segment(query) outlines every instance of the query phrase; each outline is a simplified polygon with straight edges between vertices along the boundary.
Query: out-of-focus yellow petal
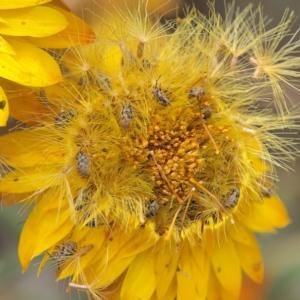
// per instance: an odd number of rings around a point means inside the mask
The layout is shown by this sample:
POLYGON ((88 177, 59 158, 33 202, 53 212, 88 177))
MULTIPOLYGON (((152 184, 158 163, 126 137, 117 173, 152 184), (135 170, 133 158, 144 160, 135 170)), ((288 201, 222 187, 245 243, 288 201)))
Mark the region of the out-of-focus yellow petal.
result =
POLYGON ((231 225, 226 227, 227 232, 230 234, 231 238, 235 241, 243 244, 250 245, 254 242, 256 243, 256 239, 254 238, 253 240, 253 236, 251 232, 246 228, 238 222, 233 225, 232 227, 231 225))
POLYGON ((0 126, 6 126, 7 121, 9 116, 9 108, 8 101, 6 95, 3 90, 1 86, 0 88, 0 126))
MULTIPOLYGON (((40 121, 41 120, 48 122, 54 121, 50 118, 53 113, 48 107, 41 105, 40 97, 39 97, 34 93, 28 93, 15 97, 9 97, 10 116, 24 123, 28 124, 32 126, 40 124, 40 121), (35 117, 40 116, 39 120, 35 117)), ((23 88, 19 88, 20 90, 23 88)))
POLYGON ((9 103, 9 112, 10 116, 22 122, 33 126, 40 124, 41 121, 49 122, 53 122, 54 114, 54 110, 48 100, 45 90, 46 88, 37 89, 34 93, 32 88, 20 85, 20 84, 7 80, 3 78, 0 78, 0 84, 5 91, 7 91, 7 96, 9 103), (17 93, 13 91, 18 91, 17 93))
POLYGON ((29 203, 36 202, 36 197, 32 197, 32 192, 28 192, 30 193, 12 194, 6 194, 0 195, 0 202, 6 206, 8 206, 12 204, 21 203, 29 203))
POLYGON ((235 248, 243 270, 252 280, 258 283, 262 283, 263 281, 263 265, 261 253, 258 246, 256 240, 252 245, 248 245, 239 243, 235 243, 235 248))
POLYGON ((24 84, 28 83, 28 76, 23 68, 16 60, 16 56, 12 57, 5 53, 1 53, 0 51, 0 77, 6 78, 6 79, 10 80, 24 84))
POLYGON ((17 62, 26 72, 27 77, 27 82, 22 82, 13 79, 13 81, 29 86, 39 87, 52 85, 58 82, 62 81, 62 76, 59 67, 56 62, 49 54, 42 50, 30 44, 23 39, 17 38, 6 37, 7 42, 12 45, 15 50, 17 55, 14 57, 17 62))
POLYGON ((175 243, 172 248, 164 249, 163 244, 165 240, 161 239, 156 246, 159 250, 155 253, 154 258, 154 265, 156 280, 157 289, 156 292, 158 298, 164 299, 164 296, 167 292, 175 274, 176 274, 177 265, 179 257, 179 251, 176 252, 176 247, 175 243))
POLYGON ((228 231, 233 240, 238 257, 243 270, 252 280, 258 283, 262 283, 263 279, 263 266, 261 253, 255 236, 254 234, 239 223, 236 223, 235 226, 228 226, 228 231))
POLYGON ((67 209, 63 214, 58 214, 57 208, 53 209, 49 208, 49 205, 55 200, 45 197, 33 210, 29 216, 23 228, 20 239, 18 251, 23 273, 27 269, 32 259, 48 249, 53 245, 56 244, 70 232, 74 225, 70 221, 70 214, 67 209))
POLYGON ((5 1, 1 1, 1 10, 4 9, 14 9, 27 7, 39 5, 46 3, 51 2, 51 0, 9 0, 5 1))
POLYGON ((49 7, 57 10, 62 13, 68 22, 68 24, 66 28, 56 34, 50 36, 37 38, 28 37, 27 40, 36 45, 40 47, 49 48, 65 48, 72 47, 80 45, 89 44, 96 40, 96 36, 92 28, 79 18, 71 13, 65 10, 52 5, 46 5, 49 7))
POLYGON ((214 247, 211 256, 212 267, 223 289, 233 296, 237 297, 239 296, 242 282, 242 276, 241 272, 239 259, 238 259, 234 245, 230 237, 228 235, 225 240, 225 236, 219 236, 219 246, 217 243, 214 247))
POLYGON ((0 52, 5 53, 11 55, 16 55, 16 53, 9 43, 7 43, 5 39, 1 36, 0 37, 0 52))
POLYGON ((209 278, 209 282, 208 287, 207 296, 206 300, 235 300, 239 299, 239 296, 234 296, 225 291, 216 277, 216 276, 212 271, 211 274, 209 278))
POLYGON ((63 14, 52 8, 43 6, 38 6, 34 7, 9 10, 1 10, 1 17, 8 23, 0 23, 0 34, 6 35, 17 36, 23 36, 42 37, 52 35, 57 33, 63 30, 67 27, 68 23, 63 14))
POLYGON ((206 299, 208 282, 210 274, 210 262, 209 258, 201 246, 196 244, 196 245, 190 245, 192 257, 196 264, 193 266, 192 270, 194 270, 194 273, 198 272, 197 277, 198 279, 199 277, 202 279, 197 281, 196 286, 198 297, 197 299, 202 300, 206 299))
POLYGON ((24 167, 26 168, 35 166, 59 164, 63 161, 62 160, 63 154, 58 144, 51 142, 51 134, 46 130, 42 128, 36 128, 38 129, 19 131, 0 136, 0 148, 1 156, 7 164, 19 168, 24 167), (34 146, 37 140, 37 136, 44 140, 44 143, 38 147, 34 146), (46 155, 47 152, 50 155, 46 155))
POLYGON ((95 272, 90 276, 94 277, 94 273, 99 274, 105 270, 105 276, 102 276, 98 284, 93 284, 99 287, 110 284, 120 275, 123 273, 135 257, 135 256, 149 248, 153 247, 158 238, 152 235, 150 239, 150 232, 154 229, 150 226, 146 225, 145 228, 138 228, 129 234, 124 234, 120 235, 118 226, 107 232, 108 233, 107 237, 108 241, 106 240, 108 244, 103 246, 99 249, 97 257, 94 261, 94 264, 88 267, 95 272))
POLYGON ((153 258, 152 249, 138 254, 130 265, 124 280, 121 291, 121 299, 149 299, 153 293, 156 287, 156 282, 155 275, 152 258, 153 258))
POLYGON ((279 198, 275 195, 271 195, 271 197, 263 197, 263 202, 252 202, 250 207, 246 205, 241 208, 241 214, 240 221, 248 228, 253 231, 260 232, 274 232, 276 227, 284 227, 289 224, 290 220, 287 211, 285 207, 279 198))
POLYGON ((193 266, 191 265, 195 262, 192 262, 191 257, 192 256, 188 242, 185 241, 180 252, 180 256, 178 266, 179 269, 177 273, 176 272, 177 278, 177 299, 179 300, 192 299, 198 299, 197 294, 197 292, 195 282, 199 278, 194 278, 194 275, 192 270, 193 266))
POLYGON ((173 279, 169 286, 167 291, 166 292, 163 297, 159 297, 158 298, 157 293, 153 293, 152 298, 151 296, 150 300, 172 300, 176 299, 177 289, 177 281, 176 276, 173 276, 173 279))
POLYGON ((47 166, 40 169, 35 168, 37 167, 29 168, 24 168, 21 170, 16 170, 12 171, 4 176, 0 181, 0 192, 15 193, 24 193, 36 190, 50 187, 56 185, 55 177, 57 173, 61 170, 61 166, 47 166))

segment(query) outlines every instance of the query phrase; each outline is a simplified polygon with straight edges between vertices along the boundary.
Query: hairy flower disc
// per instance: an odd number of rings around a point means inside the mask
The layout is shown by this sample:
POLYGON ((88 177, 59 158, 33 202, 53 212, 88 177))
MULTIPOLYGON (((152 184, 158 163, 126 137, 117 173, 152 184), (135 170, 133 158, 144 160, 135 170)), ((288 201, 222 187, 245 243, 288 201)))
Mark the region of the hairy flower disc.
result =
MULTIPOLYGON (((256 282, 261 283, 263 276, 262 258, 253 231, 266 232, 289 224, 288 215, 274 189, 274 165, 284 166, 285 160, 292 158, 293 143, 274 135, 271 130, 294 126, 295 115, 277 116, 270 111, 257 109, 263 87, 267 87, 270 82, 251 82, 251 63, 243 58, 232 61, 232 52, 226 47, 220 46, 220 35, 214 33, 224 25, 214 10, 208 20, 194 9, 188 12, 185 18, 162 25, 160 19, 140 9, 136 13, 124 12, 116 8, 116 17, 102 18, 97 44, 68 49, 56 58, 63 71, 64 79, 62 83, 33 92, 34 110, 23 112, 34 126, 0 137, 0 152, 8 170, 1 180, 0 188, 5 204, 13 201, 12 192, 18 202, 38 203, 26 221, 19 244, 19 254, 23 270, 27 268, 33 258, 45 252, 39 271, 51 265, 55 268, 59 280, 70 277, 69 289, 74 288, 85 291, 94 299, 217 299, 239 299, 243 272, 256 282)), ((249 45, 242 54, 248 54, 256 43, 249 27, 249 45)), ((238 32, 232 42, 245 43, 242 32, 238 32)), ((237 18, 245 17, 252 10, 248 7, 237 18)), ((246 27, 236 26, 236 30, 244 31, 246 27)), ((17 113, 23 121, 22 111, 17 113)))

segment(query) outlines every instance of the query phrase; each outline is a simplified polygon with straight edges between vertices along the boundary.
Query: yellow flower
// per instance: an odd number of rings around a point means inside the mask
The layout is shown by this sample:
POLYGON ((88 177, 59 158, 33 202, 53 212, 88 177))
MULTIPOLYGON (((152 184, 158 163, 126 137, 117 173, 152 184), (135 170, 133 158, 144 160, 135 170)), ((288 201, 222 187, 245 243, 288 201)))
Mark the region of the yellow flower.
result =
MULTIPOLYGON (((14 0, 10 1, 1 1, 0 6, 0 83, 5 89, 8 84, 5 79, 27 86, 36 87, 42 87, 52 85, 63 80, 59 67, 52 56, 38 47, 51 48, 63 48, 90 43, 93 41, 93 31, 82 21, 78 18, 59 6, 63 6, 58 0, 54 1, 57 5, 46 4, 52 0, 42 0, 38 1, 34 0, 14 0)), ((1 98, 0 107, 0 126, 5 126, 9 115, 9 109, 8 100, 2 88, 0 87, 1 98)))
MULTIPOLYGON (((274 167, 287 167, 286 162, 298 154, 293 142, 273 133, 285 129, 298 129, 294 122, 300 118, 296 113, 281 110, 276 115, 271 109, 258 107, 263 98, 269 107, 273 103, 267 91, 274 81, 252 81, 251 77, 255 69, 249 60, 256 52, 257 42, 275 40, 277 35, 257 32, 250 26, 234 26, 254 22, 256 15, 249 6, 237 14, 235 19, 229 16, 223 20, 212 8, 211 16, 207 19, 194 9, 187 11, 184 18, 161 24, 160 18, 148 13, 142 2, 137 12, 115 8, 115 12, 101 17, 97 43, 70 49, 56 58, 64 71, 64 82, 43 89, 43 93, 33 91, 18 112, 20 116, 25 115, 34 126, 0 137, 0 154, 4 167, 0 185, 4 205, 16 202, 35 206, 25 223, 20 239, 19 254, 23 272, 27 269, 32 259, 44 253, 39 272, 45 267, 55 268, 59 280, 69 278, 69 287, 84 291, 93 299, 239 299, 243 272, 256 282, 261 283, 263 278, 263 262, 254 232, 274 232, 276 228, 286 226, 290 221, 285 208, 277 196, 274 184, 276 177, 274 167), (227 30, 229 24, 235 30, 232 38, 227 30)), ((294 46, 286 45, 280 68, 296 78, 300 73, 289 71, 290 63, 285 61, 289 48, 293 55, 294 46)), ((259 23, 265 18, 259 13, 259 23)))

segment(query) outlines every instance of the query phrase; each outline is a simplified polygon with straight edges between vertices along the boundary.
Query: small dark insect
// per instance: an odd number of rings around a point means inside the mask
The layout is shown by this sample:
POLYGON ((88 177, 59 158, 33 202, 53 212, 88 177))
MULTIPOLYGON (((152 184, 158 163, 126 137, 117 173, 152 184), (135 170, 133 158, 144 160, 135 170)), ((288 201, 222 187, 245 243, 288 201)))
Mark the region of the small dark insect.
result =
POLYGON ((85 189, 79 189, 77 196, 75 197, 73 201, 75 210, 79 211, 80 210, 86 205, 92 195, 94 190, 95 190, 95 187, 93 185, 85 189))
POLYGON ((159 209, 159 205, 155 199, 150 199, 150 201, 148 211, 148 217, 153 217, 158 213, 159 209))
POLYGON ((132 108, 130 104, 125 104, 123 107, 121 114, 121 125, 123 128, 127 128, 130 124, 131 121, 133 117, 133 113, 132 108))
POLYGON ((111 89, 111 87, 110 80, 99 70, 101 69, 97 69, 95 70, 94 68, 89 70, 85 73, 87 74, 82 76, 78 79, 78 85, 80 85, 84 87, 88 85, 89 84, 93 85, 97 85, 102 91, 104 90, 111 89))
POLYGON ((84 75, 79 78, 77 84, 78 82, 78 85, 82 86, 86 86, 88 82, 88 79, 86 75, 84 75))
POLYGON ((153 88, 152 92, 155 98, 157 99, 158 103, 164 106, 168 106, 172 103, 169 102, 171 101, 164 93, 161 89, 161 85, 159 88, 158 86, 158 80, 159 80, 161 76, 156 80, 156 83, 154 87, 153 88))
POLYGON ((270 198, 272 194, 271 189, 267 188, 268 187, 263 187, 261 190, 261 195, 264 197, 270 198))
POLYGON ((95 82, 98 87, 102 90, 106 90, 111 89, 111 84, 109 79, 98 69, 97 72, 97 74, 95 82))
POLYGON ((237 204, 240 196, 240 192, 239 188, 234 188, 231 192, 229 196, 224 204, 225 208, 231 209, 235 207, 237 204))
POLYGON ((204 96, 205 94, 205 90, 201 87, 195 87, 191 88, 188 92, 189 93, 188 97, 191 98, 195 97, 200 98, 204 96))
POLYGON ((147 69, 151 67, 151 64, 149 60, 145 58, 145 59, 142 60, 142 65, 143 69, 147 69))
MULTIPOLYGON (((99 217, 95 216, 97 217, 94 217, 88 221, 85 225, 86 226, 90 228, 97 228, 101 226, 102 225, 104 225, 99 222, 99 217)), ((88 219, 90 216, 90 214, 88 213, 84 215, 84 221, 88 219)))
POLYGON ((203 118, 204 120, 208 120, 212 115, 213 110, 212 109, 210 106, 207 106, 202 109, 203 114, 203 118))
POLYGON ((87 155, 81 152, 80 151, 77 155, 76 160, 77 158, 77 166, 79 174, 83 177, 88 177, 89 175, 90 170, 90 166, 89 159, 87 155))
POLYGON ((72 118, 74 118, 76 115, 76 111, 72 110, 63 111, 65 110, 63 110, 56 116, 54 122, 54 126, 58 128, 60 127, 64 127, 68 126, 68 125, 72 118))
POLYGON ((64 243, 60 249, 53 255, 51 257, 55 260, 60 263, 62 263, 69 257, 75 254, 77 249, 77 245, 76 243, 72 241, 67 241, 69 242, 64 243))

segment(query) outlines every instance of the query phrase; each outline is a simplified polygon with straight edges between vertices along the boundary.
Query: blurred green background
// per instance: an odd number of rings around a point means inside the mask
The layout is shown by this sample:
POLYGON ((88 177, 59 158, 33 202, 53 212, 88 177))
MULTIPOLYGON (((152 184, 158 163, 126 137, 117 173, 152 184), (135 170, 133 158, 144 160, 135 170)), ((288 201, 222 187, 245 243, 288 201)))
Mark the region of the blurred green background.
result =
MULTIPOLYGON (((242 300, 295 300, 300 299, 300 182, 300 160, 291 165, 293 172, 278 171, 280 179, 278 193, 288 209, 292 222, 287 228, 278 230, 277 234, 258 235, 259 240, 263 254, 265 266, 265 282, 263 286, 256 285, 248 280, 244 281, 242 300)), ((26 215, 17 216, 21 207, 12 206, 8 207, 1 207, 0 214, 0 300, 49 300, 86 299, 85 295, 76 291, 65 293, 67 282, 56 283, 54 272, 44 272, 40 277, 36 278, 39 259, 33 262, 27 272, 22 275, 17 252, 19 237, 26 215)), ((250 1, 255 4, 262 3, 264 8, 264 13, 275 20, 271 24, 277 24, 287 6, 300 16, 300 0, 267 0, 257 1, 250 1)), ((94 5, 92 0, 68 0, 64 1, 80 16, 87 5, 94 5)), ((206 1, 193 1, 202 13, 207 14, 206 1)), ((299 102, 300 92, 290 90, 289 95, 295 104, 299 102)), ((171 0, 171 7, 182 7, 187 3, 191 5, 192 1, 175 1, 171 0)), ((217 11, 224 12, 224 0, 216 0, 217 11)), ((236 0, 236 5, 243 8, 250 2, 245 0, 236 0)), ((295 22, 293 28, 295 32, 300 26, 300 17, 295 22)), ((151 5, 161 5, 163 1, 149 0, 151 5)), ((104 4, 109 1, 94 0, 104 4)), ((138 1, 128 0, 129 3, 138 1)), ((6 131, 2 129, 1 134, 6 131)))

